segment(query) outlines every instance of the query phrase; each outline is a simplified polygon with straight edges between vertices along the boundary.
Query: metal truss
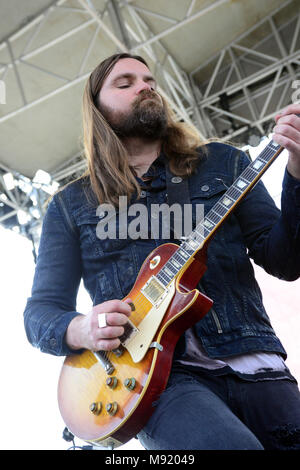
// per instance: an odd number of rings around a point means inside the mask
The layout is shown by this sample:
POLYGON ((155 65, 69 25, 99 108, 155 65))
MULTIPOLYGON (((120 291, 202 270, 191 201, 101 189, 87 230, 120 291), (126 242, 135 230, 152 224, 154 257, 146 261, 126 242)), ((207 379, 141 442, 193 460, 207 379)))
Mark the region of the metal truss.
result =
MULTIPOLYGON (((191 122, 190 114, 187 110, 186 102, 191 107, 197 107, 187 75, 159 42, 139 15, 137 8, 130 5, 130 1, 107 0, 102 11, 96 8, 97 0, 77 0, 79 7, 68 6, 68 0, 58 0, 48 8, 37 18, 6 40, 0 46, 0 53, 5 49, 11 60, 7 63, 0 65, 0 80, 4 80, 8 71, 13 69, 22 103, 20 107, 0 117, 0 124, 30 108, 87 79, 90 73, 82 73, 92 48, 99 38, 99 32, 104 32, 115 45, 116 51, 133 52, 138 48, 143 50, 156 67, 158 79, 163 84, 158 88, 162 94, 169 102, 179 119, 191 122), (94 33, 86 49, 85 55, 80 65, 78 72, 74 78, 70 79, 61 75, 49 63, 49 70, 28 61, 39 56, 53 47, 92 25, 94 26, 94 33), (45 44, 29 52, 30 46, 43 28, 47 28, 50 15, 55 11, 59 11, 63 17, 68 10, 87 17, 80 24, 45 44), (20 64, 35 68, 59 80, 62 84, 50 92, 28 103, 22 80, 22 74, 20 70, 20 64), (20 56, 14 57, 12 44, 23 35, 27 35, 29 30, 31 33, 20 56), (155 50, 151 45, 155 40, 156 44, 155 50), (124 20, 124 15, 128 15, 128 22, 124 20), (115 30, 106 25, 110 22, 115 30), (163 62, 159 59, 163 55, 163 62)), ((177 27, 184 25, 187 20, 191 20, 205 13, 206 9, 179 23, 177 27)), ((220 0, 215 2, 215 7, 227 0, 220 0)))
MULTIPOLYGON (((182 68, 160 40, 230 0, 216 0, 210 5, 194 12, 196 1, 191 0, 184 18, 178 21, 170 16, 162 15, 137 6, 130 0, 57 0, 35 18, 0 44, 0 57, 9 57, 6 61, 0 60, 0 80, 5 80, 9 71, 13 71, 21 104, 0 117, 0 124, 86 80, 90 73, 86 68, 93 47, 100 43, 104 33, 116 50, 141 54, 146 58, 158 81, 159 91, 169 103, 178 119, 193 124, 202 138, 217 137, 227 140, 232 139, 246 145, 253 134, 262 137, 270 127, 274 114, 290 101, 291 85, 299 76, 300 54, 298 45, 300 24, 299 16, 284 24, 277 24, 277 14, 294 2, 289 0, 230 44, 224 47, 221 52, 189 73, 182 68), (93 33, 75 74, 71 77, 64 76, 50 62, 46 67, 38 63, 38 59, 58 45, 63 48, 64 42, 87 29, 92 29, 93 33), (56 79, 58 85, 50 91, 46 91, 37 98, 30 101, 26 95, 23 72, 27 66, 56 79), (78 16, 79 20, 75 26, 36 48, 32 49, 35 40, 41 32, 47 29, 53 13, 62 17, 71 12, 78 16), (157 17, 164 20, 168 27, 158 34, 154 34, 144 18, 157 17), (269 34, 254 44, 249 39, 254 31, 265 27, 269 28, 269 34), (21 50, 14 46, 22 41, 21 50)), ((0 223, 10 228, 18 226, 20 231, 30 238, 36 233, 44 213, 43 203, 50 194, 53 181, 62 184, 83 173, 85 163, 80 153, 73 156, 66 156, 66 162, 52 172, 50 185, 37 183, 0 164, 0 223), (15 182, 14 190, 7 189, 3 174, 12 174, 15 182), (21 225, 17 218, 21 211, 25 212, 29 220, 21 225), (25 192, 24 181, 28 186, 25 192)))
POLYGON ((52 192, 59 186, 48 181, 45 183, 36 179, 31 180, 12 169, 0 163, 0 224, 6 228, 15 231, 29 239, 32 243, 32 249, 35 260, 38 248, 42 222, 45 211, 45 205, 52 192))
POLYGON ((223 48, 221 52, 191 72, 192 80, 196 89, 198 106, 204 115, 209 116, 209 124, 214 126, 209 129, 210 136, 216 135, 225 139, 230 139, 234 138, 242 144, 248 143, 248 139, 256 134, 259 138, 269 132, 274 123, 273 119, 275 115, 288 104, 290 104, 294 86, 300 75, 300 57, 299 42, 300 18, 299 14, 283 24, 277 25, 276 20, 277 14, 294 2, 289 0, 271 14, 263 19, 229 45, 223 48), (252 34, 264 30, 270 32, 250 48, 247 44, 252 34), (206 69, 210 70, 209 79, 201 83, 198 78, 206 69))

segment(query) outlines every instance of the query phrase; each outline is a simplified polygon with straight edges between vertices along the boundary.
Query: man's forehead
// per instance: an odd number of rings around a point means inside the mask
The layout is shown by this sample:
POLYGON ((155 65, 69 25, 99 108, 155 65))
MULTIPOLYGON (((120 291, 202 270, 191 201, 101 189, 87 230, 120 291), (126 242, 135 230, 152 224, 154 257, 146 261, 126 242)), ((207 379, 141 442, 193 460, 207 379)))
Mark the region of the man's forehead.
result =
POLYGON ((130 58, 126 58, 124 59, 120 59, 114 66, 111 71, 108 75, 106 79, 108 81, 114 80, 117 76, 125 74, 128 75, 136 74, 140 74, 152 76, 152 74, 147 66, 143 63, 138 60, 130 58))

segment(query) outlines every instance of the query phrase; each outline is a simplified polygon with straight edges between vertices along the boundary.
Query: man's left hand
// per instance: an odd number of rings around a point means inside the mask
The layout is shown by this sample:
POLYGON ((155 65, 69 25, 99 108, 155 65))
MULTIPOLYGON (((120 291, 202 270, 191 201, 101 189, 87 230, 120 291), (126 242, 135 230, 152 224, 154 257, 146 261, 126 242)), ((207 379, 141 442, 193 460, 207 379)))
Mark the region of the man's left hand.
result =
POLYGON ((278 114, 275 117, 276 124, 273 130, 274 133, 272 139, 277 143, 287 149, 289 155, 287 167, 288 170, 291 175, 300 180, 300 109, 300 104, 291 104, 278 114))

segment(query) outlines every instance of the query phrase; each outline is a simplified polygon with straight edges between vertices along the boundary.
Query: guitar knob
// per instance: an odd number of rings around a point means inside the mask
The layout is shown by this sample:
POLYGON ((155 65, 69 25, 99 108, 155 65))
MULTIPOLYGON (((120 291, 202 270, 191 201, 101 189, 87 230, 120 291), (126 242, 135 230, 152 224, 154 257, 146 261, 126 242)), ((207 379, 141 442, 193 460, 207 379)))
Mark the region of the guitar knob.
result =
POLYGON ((136 382, 134 378, 133 377, 131 378, 126 378, 124 382, 125 387, 129 390, 133 390, 135 388, 136 384, 136 382))
POLYGON ((108 403, 106 406, 106 410, 109 415, 115 415, 118 409, 118 404, 115 402, 111 402, 113 403, 108 403))
POLYGON ((99 415, 102 409, 102 403, 100 402, 93 402, 92 404, 91 402, 90 408, 89 406, 91 412, 95 415, 99 415))
POLYGON ((113 389, 117 386, 118 380, 116 377, 109 377, 108 379, 107 377, 106 384, 109 388, 113 389))

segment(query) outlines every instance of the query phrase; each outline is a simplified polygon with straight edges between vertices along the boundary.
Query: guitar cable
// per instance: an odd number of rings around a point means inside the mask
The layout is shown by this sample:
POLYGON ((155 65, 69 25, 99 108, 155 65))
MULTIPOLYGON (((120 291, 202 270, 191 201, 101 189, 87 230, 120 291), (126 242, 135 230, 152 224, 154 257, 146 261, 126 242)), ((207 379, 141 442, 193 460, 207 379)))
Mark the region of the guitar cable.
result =
POLYGON ((62 434, 63 439, 67 442, 72 442, 73 444, 72 446, 67 449, 68 450, 77 450, 75 449, 82 450, 93 450, 93 446, 91 445, 77 446, 75 443, 75 438, 73 434, 71 433, 67 427, 65 427, 62 434))

